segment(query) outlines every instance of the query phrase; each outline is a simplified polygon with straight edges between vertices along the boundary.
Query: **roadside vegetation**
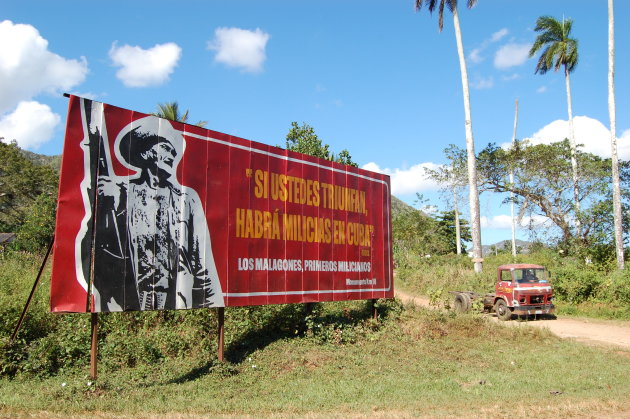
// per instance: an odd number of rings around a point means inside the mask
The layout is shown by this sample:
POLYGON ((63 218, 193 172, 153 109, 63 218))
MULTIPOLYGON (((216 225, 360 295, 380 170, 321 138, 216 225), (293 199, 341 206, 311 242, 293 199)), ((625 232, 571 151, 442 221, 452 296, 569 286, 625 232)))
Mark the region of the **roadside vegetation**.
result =
POLYGON ((433 303, 440 306, 448 306, 454 297, 448 291, 469 290, 481 293, 494 292, 498 265, 512 263, 533 263, 545 266, 551 274, 551 282, 554 287, 555 304, 559 315, 572 315, 607 319, 630 320, 630 274, 628 270, 618 271, 612 266, 607 269, 603 266, 583 263, 580 259, 564 256, 556 250, 544 248, 525 254, 521 254, 514 258, 508 252, 484 258, 484 274, 476 274, 471 270, 469 257, 452 255, 435 256, 407 255, 403 258, 396 259, 399 263, 396 273, 396 287, 411 294, 428 296, 433 303))
POLYGON ((89 351, 89 314, 55 315, 48 313, 47 282, 42 283, 16 344, 6 342, 29 290, 38 266, 38 257, 26 253, 10 252, 1 255, 0 284, 1 348, 0 415, 46 414, 81 415, 89 414, 146 415, 303 415, 343 417, 361 415, 404 416, 431 415, 518 415, 545 414, 571 416, 587 411, 601 414, 630 411, 628 371, 630 364, 629 352, 590 347, 559 339, 542 329, 502 327, 483 317, 402 306, 397 300, 378 302, 378 321, 372 319, 368 301, 318 304, 309 315, 302 304, 226 309, 226 363, 216 361, 216 317, 213 309, 172 312, 113 313, 99 316, 99 378, 94 382, 88 377, 89 351))

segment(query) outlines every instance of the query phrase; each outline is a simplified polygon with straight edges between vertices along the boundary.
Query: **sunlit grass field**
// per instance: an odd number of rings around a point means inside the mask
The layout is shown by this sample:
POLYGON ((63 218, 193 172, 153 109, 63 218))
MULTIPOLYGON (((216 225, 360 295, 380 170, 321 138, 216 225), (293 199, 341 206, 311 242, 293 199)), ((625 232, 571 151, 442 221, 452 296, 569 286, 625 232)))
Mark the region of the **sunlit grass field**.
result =
POLYGON ((206 360, 168 359, 152 364, 122 369, 101 368, 97 382, 89 380, 87 366, 70 369, 49 377, 20 376, 0 380, 0 415, 50 412, 82 415, 91 412, 105 412, 128 415, 177 414, 277 415, 282 416, 307 415, 356 416, 378 414, 401 416, 430 415, 483 416, 487 414, 513 416, 541 415, 572 416, 588 411, 602 415, 623 412, 630 414, 630 353, 618 350, 586 347, 580 344, 561 340, 543 331, 526 328, 507 328, 472 315, 456 316, 435 311, 409 308, 402 311, 399 317, 364 333, 352 343, 325 342, 309 336, 284 337, 247 353, 241 359, 222 364, 213 359, 206 360))
POLYGON ((100 316, 99 375, 96 381, 89 379, 89 315, 52 315, 47 313, 47 284, 43 282, 18 344, 7 347, 7 338, 32 285, 37 257, 4 258, 0 267, 0 313, 3 319, 0 355, 0 417, 144 417, 261 416, 284 417, 386 417, 447 416, 468 417, 597 416, 601 417, 630 415, 630 352, 615 348, 595 348, 555 337, 546 331, 528 327, 510 328, 473 314, 461 315, 400 305, 397 301, 379 303, 379 320, 371 319, 369 304, 363 301, 319 304, 310 315, 301 305, 237 308, 226 308, 226 363, 216 361, 216 321, 214 310, 167 313, 108 314, 100 316))

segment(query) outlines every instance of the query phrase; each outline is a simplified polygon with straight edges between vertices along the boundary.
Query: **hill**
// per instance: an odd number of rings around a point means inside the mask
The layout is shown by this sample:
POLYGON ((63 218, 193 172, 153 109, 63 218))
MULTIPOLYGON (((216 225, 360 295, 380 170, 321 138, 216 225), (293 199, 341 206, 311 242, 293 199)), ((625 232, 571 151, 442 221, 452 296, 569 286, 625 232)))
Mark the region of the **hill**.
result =
POLYGON ((392 213, 392 217, 394 217, 400 214, 405 212, 409 212, 415 210, 413 207, 407 204, 398 198, 392 195, 391 198, 392 213))
POLYGON ((40 154, 25 150, 21 150, 22 153, 28 160, 37 165, 44 166, 49 166, 53 168, 58 171, 60 170, 61 160, 61 155, 46 155, 40 154))
MULTIPOLYGON (((482 248, 483 255, 485 256, 502 252, 507 251, 511 252, 511 240, 504 240, 493 244, 487 245, 483 245, 482 248)), ((517 239, 516 242, 517 249, 517 253, 521 254, 525 254, 529 253, 532 242, 517 239)), ((472 254, 472 247, 467 250, 468 254, 472 254)))

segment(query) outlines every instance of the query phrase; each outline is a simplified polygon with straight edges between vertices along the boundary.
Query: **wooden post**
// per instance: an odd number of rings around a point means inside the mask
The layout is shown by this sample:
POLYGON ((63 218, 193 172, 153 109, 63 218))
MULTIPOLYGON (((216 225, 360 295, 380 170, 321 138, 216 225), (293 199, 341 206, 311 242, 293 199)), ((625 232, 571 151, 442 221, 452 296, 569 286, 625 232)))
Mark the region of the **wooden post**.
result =
POLYGON ((224 307, 219 307, 218 310, 218 360, 223 363, 224 360, 224 307))
POLYGON ((372 299, 372 318, 375 320, 379 319, 378 318, 378 314, 376 305, 378 300, 379 299, 372 299))
POLYGON ((97 334, 98 330, 98 313, 92 311, 91 316, 91 354, 90 371, 90 375, 91 379, 96 380, 97 378, 97 358, 98 338, 97 334))
POLYGON ((50 242, 45 256, 40 267, 38 274, 34 283, 31 291, 24 308, 19 319, 15 329, 10 339, 10 344, 14 341, 17 335, 26 316, 29 307, 32 300, 37 287, 49 256, 51 252, 54 242, 54 234, 50 242))

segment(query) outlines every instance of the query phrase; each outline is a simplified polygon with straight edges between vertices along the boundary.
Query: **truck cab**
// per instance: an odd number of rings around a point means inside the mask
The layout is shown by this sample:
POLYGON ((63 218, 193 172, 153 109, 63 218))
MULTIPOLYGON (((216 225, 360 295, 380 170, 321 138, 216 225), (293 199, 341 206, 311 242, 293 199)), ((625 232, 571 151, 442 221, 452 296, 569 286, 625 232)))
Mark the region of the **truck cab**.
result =
POLYGON ((553 290, 546 270, 543 266, 531 264, 510 264, 499 266, 495 297, 494 307, 498 317, 503 320, 508 320, 512 314, 521 315, 537 315, 554 313, 555 309, 553 302, 553 290))

